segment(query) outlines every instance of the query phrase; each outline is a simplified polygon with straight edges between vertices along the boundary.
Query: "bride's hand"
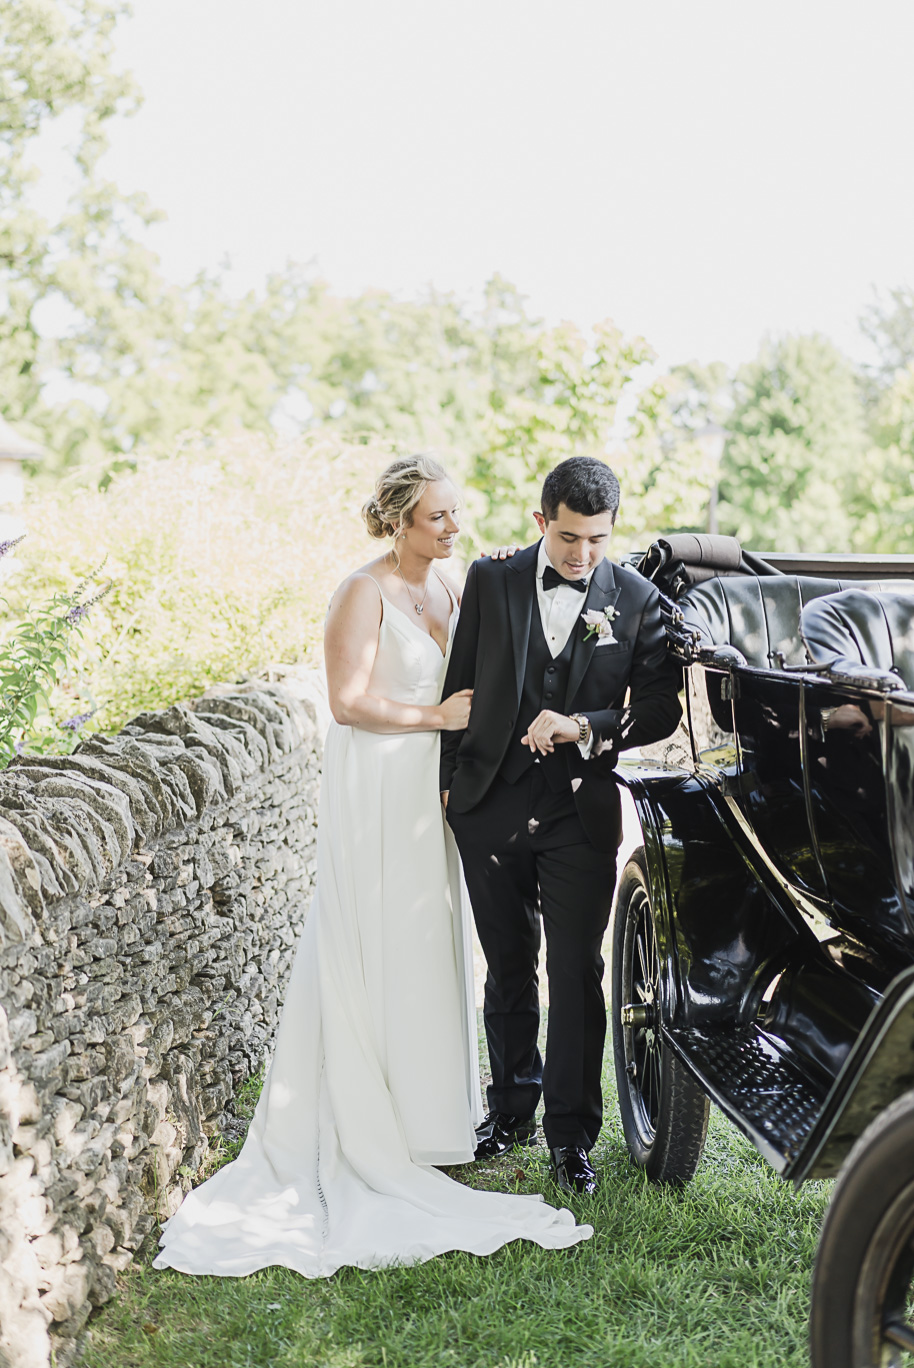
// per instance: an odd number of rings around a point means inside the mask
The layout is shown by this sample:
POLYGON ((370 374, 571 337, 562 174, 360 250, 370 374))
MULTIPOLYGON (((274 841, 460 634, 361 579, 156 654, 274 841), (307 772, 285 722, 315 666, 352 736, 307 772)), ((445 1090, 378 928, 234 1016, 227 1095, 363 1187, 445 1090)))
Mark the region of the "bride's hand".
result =
POLYGON ((473 689, 463 689, 451 695, 440 704, 439 711, 441 720, 439 729, 447 731, 456 731, 465 729, 468 724, 473 693, 473 689))
MULTIPOLYGON (((500 546, 489 555, 491 559, 503 560, 511 557, 516 553, 518 549, 517 545, 513 543, 507 546, 500 546)), ((486 553, 481 553, 481 558, 485 558, 486 553)))

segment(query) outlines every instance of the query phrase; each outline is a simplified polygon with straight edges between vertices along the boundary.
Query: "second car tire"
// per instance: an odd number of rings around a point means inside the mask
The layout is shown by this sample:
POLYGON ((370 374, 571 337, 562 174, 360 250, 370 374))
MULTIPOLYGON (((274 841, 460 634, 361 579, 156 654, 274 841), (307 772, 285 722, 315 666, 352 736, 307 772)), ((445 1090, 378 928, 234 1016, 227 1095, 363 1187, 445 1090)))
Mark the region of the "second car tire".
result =
POLYGON ((914 1341, 909 1309, 914 1260, 914 1093, 905 1093, 875 1119, 851 1149, 838 1178, 823 1223, 814 1269, 810 1323, 812 1368, 886 1368, 909 1363, 914 1341))

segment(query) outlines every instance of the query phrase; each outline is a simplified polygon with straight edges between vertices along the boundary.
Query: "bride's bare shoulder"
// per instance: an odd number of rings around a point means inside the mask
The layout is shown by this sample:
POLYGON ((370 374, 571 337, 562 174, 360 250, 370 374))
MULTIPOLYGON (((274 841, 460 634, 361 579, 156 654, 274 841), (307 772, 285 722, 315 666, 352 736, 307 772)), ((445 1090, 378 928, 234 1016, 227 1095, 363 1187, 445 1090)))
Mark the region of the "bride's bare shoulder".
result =
POLYGON ((375 563, 373 562, 354 571, 341 582, 334 591, 330 603, 329 613, 333 618, 368 615, 380 617, 380 609, 381 605, 379 580, 373 572, 375 563))

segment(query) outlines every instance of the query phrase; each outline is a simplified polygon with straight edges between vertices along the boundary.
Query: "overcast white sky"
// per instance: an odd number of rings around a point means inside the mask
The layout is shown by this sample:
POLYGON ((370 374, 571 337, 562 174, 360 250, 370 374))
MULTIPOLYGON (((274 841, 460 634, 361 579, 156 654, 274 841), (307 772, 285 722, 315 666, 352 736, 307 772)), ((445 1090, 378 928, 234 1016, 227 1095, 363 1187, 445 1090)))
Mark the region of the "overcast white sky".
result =
POLYGON ((170 217, 153 237, 169 273, 180 279, 231 256, 238 286, 254 284, 289 259, 315 260, 336 291, 351 292, 372 284, 410 295, 429 283, 471 296, 496 269, 518 284, 539 314, 587 324, 605 316, 649 339, 667 363, 694 357, 736 362, 753 354, 765 332, 823 330, 854 355, 864 354, 855 321, 875 287, 914 282, 914 4, 909 0, 652 0, 134 0, 135 15, 123 24, 119 50, 147 93, 143 112, 119 128, 107 167, 125 188, 143 188, 170 217))

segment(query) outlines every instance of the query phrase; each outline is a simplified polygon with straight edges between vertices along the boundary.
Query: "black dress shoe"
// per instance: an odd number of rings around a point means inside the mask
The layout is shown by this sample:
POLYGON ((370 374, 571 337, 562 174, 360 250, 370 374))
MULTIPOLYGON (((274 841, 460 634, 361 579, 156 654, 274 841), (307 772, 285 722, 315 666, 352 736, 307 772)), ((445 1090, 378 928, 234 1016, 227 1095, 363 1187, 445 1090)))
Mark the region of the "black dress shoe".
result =
POLYGON ((480 1126, 476 1128, 477 1145, 474 1156, 475 1160, 488 1159, 503 1155, 515 1146, 531 1146, 537 1143, 535 1119, 522 1120, 518 1117, 491 1111, 480 1126))
POLYGON ((553 1178, 557 1186, 566 1191, 582 1195, 592 1195, 596 1190, 597 1183, 595 1171, 589 1160, 587 1152, 584 1148, 575 1146, 551 1148, 550 1153, 550 1164, 553 1178))

